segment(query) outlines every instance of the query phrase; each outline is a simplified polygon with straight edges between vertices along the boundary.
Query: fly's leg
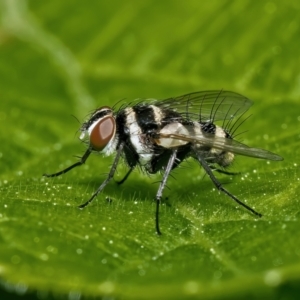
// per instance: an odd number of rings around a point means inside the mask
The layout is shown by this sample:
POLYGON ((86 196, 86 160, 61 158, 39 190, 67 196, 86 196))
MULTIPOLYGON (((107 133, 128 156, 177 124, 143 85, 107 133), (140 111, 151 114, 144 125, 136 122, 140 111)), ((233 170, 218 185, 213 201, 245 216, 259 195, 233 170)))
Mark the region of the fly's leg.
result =
POLYGON ((80 166, 85 163, 85 162, 91 153, 92 152, 90 148, 87 149, 87 150, 81 158, 80 161, 79 161, 65 169, 56 173, 50 174, 43 174, 43 176, 48 177, 55 177, 63 174, 66 173, 72 169, 78 166, 80 166))
POLYGON ((158 235, 161 235, 161 233, 159 225, 159 208, 162 196, 163 191, 166 185, 167 180, 175 162, 177 153, 177 149, 173 151, 170 157, 164 173, 163 178, 161 182, 158 190, 156 196, 156 212, 155 217, 156 231, 158 235))
POLYGON ((212 181, 217 188, 217 189, 221 191, 227 195, 235 201, 240 205, 242 206, 253 213, 255 215, 259 217, 262 217, 262 214, 259 213, 244 203, 242 202, 236 197, 224 188, 214 175, 213 172, 210 167, 202 156, 200 155, 195 147, 192 147, 193 150, 199 162, 209 176, 212 181))
POLYGON ((129 169, 129 170, 124 177, 124 178, 119 181, 114 181, 119 185, 123 184, 127 179, 133 170, 134 168, 133 167, 129 169))
POLYGON ((117 153, 111 168, 107 178, 106 179, 99 187, 94 193, 90 199, 84 203, 78 206, 78 208, 82 209, 92 202, 95 198, 104 188, 109 182, 112 179, 117 168, 117 166, 123 150, 124 145, 122 142, 119 147, 117 151, 117 153))
POLYGON ((220 169, 219 169, 214 166, 209 165, 209 168, 213 171, 215 171, 219 173, 227 175, 231 175, 236 176, 234 175, 239 175, 242 173, 238 172, 230 172, 220 169))

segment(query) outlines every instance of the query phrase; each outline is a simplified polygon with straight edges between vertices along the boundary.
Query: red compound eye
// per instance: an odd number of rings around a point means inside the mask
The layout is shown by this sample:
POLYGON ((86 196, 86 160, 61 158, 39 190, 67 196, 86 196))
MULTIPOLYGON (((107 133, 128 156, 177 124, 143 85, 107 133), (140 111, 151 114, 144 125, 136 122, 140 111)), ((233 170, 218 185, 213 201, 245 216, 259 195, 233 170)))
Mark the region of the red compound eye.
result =
POLYGON ((115 134, 115 127, 116 129, 115 119, 111 116, 106 116, 99 120, 97 124, 95 125, 90 134, 90 143, 93 149, 97 151, 102 151, 114 136, 115 134))

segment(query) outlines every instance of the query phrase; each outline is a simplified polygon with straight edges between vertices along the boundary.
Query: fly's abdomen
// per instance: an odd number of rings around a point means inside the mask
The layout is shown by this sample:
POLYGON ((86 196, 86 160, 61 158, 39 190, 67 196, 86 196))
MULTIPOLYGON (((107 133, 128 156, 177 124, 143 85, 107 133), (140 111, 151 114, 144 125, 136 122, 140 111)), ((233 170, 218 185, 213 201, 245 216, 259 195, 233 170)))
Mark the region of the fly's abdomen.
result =
POLYGON ((231 138, 225 130, 221 127, 210 122, 202 123, 194 122, 194 133, 197 138, 194 146, 209 163, 213 163, 217 164, 222 167, 227 167, 233 162, 234 158, 234 154, 221 148, 223 143, 224 148, 231 140, 231 138))

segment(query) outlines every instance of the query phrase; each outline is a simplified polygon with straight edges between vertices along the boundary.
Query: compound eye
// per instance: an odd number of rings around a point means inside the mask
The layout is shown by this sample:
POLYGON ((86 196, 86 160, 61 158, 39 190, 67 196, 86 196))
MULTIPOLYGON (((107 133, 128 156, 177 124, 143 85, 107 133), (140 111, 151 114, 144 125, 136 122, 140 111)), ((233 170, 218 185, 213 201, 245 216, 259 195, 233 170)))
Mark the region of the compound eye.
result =
POLYGON ((114 136, 116 127, 115 120, 112 116, 106 116, 99 120, 92 130, 90 134, 90 143, 93 149, 94 150, 98 151, 102 151, 107 145, 114 136))

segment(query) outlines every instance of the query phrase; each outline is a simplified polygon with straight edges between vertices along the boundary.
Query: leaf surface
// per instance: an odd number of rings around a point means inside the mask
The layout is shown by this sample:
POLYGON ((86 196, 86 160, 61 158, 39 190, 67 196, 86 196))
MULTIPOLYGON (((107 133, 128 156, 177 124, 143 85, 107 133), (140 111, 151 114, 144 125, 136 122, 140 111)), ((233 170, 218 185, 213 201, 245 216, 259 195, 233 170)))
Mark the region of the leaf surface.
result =
MULTIPOLYGON (((57 0, 45 2, 31 1, 1 0, 0 60, 0 118, 1 132, 0 161, 0 274, 2 290, 22 294, 31 293, 39 299, 66 297, 72 299, 107 296, 134 299, 180 299, 192 297, 216 299, 250 297, 260 299, 264 297, 294 297, 300 277, 299 200, 299 126, 300 118, 299 101, 300 91, 299 86, 298 15, 300 7, 298 1, 288 1, 281 5, 276 2, 216 1, 209 2, 189 1, 186 6, 180 1, 100 1, 78 2, 57 0), (238 157, 229 171, 242 173, 237 176, 217 175, 226 188, 240 199, 264 215, 258 220, 224 195, 217 192, 209 179, 195 162, 188 160, 169 180, 160 214, 162 237, 155 235, 154 218, 155 204, 153 200, 161 175, 148 176, 136 170, 121 187, 112 181, 94 203, 82 211, 76 207, 86 200, 105 178, 113 159, 93 155, 85 165, 57 178, 43 178, 41 174, 59 171, 77 160, 72 155, 82 155, 86 147, 77 140, 76 130, 81 126, 72 115, 83 122, 90 111, 102 105, 112 105, 125 98, 129 101, 139 98, 167 98, 195 91, 222 88, 235 91, 252 99, 255 105, 248 111, 254 115, 242 125, 237 139, 250 146, 267 149, 284 157, 283 163, 238 157)), ((121 165, 115 179, 119 180, 126 174, 127 166, 121 165)))

